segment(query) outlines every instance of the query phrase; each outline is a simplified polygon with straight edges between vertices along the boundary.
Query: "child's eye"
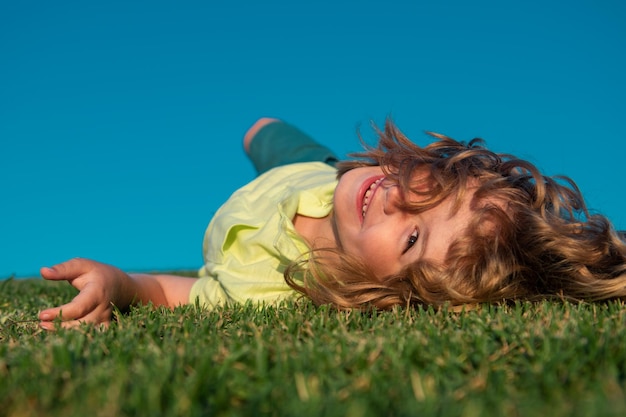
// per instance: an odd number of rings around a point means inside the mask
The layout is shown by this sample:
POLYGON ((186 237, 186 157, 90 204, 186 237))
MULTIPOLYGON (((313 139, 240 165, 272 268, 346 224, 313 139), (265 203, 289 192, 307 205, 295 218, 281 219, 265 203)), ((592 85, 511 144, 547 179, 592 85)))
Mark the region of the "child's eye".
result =
POLYGON ((417 241, 419 236, 417 229, 413 231, 413 232, 408 239, 407 244, 407 246, 404 252, 404 253, 408 251, 417 241))

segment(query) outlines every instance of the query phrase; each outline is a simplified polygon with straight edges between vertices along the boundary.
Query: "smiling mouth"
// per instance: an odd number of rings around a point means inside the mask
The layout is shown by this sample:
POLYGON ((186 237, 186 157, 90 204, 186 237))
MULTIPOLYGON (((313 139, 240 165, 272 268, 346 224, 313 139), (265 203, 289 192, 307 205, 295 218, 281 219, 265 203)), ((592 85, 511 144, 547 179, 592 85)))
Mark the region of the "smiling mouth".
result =
POLYGON ((381 183, 384 179, 384 177, 380 177, 369 186, 365 192, 363 196, 361 207, 361 216, 364 221, 369 205, 370 201, 376 189, 381 183))

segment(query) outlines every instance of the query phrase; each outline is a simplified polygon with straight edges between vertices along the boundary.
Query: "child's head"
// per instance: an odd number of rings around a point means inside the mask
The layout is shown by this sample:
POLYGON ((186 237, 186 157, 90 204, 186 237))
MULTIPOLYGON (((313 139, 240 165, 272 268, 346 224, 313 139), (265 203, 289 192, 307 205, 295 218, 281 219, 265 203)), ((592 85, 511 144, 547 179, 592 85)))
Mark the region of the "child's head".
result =
POLYGON ((366 166, 351 169, 342 174, 334 195, 334 207, 332 219, 337 245, 343 252, 363 260, 374 275, 380 279, 398 273, 403 269, 419 260, 426 260, 443 265, 450 245, 469 225, 474 217, 479 216, 479 208, 474 203, 473 197, 478 184, 469 184, 462 196, 449 195, 433 206, 423 206, 431 193, 432 186, 428 173, 420 169, 414 172, 409 189, 404 190, 387 166, 366 166))
POLYGON ((314 250, 306 269, 304 288, 290 277, 298 268, 289 268, 286 277, 288 282, 318 303, 330 303, 347 308, 371 305, 381 308, 408 304, 458 305, 471 303, 551 297, 586 299, 601 299, 626 296, 626 249, 605 217, 588 214, 581 193, 569 179, 544 177, 531 163, 506 155, 498 155, 482 147, 482 141, 475 140, 466 145, 440 135, 430 134, 439 140, 423 148, 412 143, 389 120, 379 135, 379 144, 355 155, 356 159, 340 163, 338 167, 340 180, 335 195, 334 221, 339 250, 314 250))

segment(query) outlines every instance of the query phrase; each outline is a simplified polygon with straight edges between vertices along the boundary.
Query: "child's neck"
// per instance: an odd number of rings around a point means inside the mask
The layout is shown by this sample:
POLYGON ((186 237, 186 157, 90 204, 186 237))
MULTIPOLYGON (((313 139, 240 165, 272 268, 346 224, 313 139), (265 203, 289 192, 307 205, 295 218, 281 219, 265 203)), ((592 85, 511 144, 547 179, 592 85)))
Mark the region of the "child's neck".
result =
POLYGON ((337 246, 332 226, 331 215, 321 218, 316 218, 304 216, 296 214, 293 220, 293 223, 296 230, 306 241, 313 249, 318 248, 334 248, 337 246))

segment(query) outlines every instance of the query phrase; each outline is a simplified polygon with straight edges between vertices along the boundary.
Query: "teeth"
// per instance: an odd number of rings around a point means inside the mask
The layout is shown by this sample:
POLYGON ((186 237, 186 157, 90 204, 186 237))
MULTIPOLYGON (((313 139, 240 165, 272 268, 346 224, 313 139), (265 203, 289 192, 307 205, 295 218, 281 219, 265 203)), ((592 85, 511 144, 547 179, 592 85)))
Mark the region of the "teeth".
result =
POLYGON ((364 196, 362 208, 362 215, 364 219, 365 217, 369 203, 369 199, 372 194, 373 193, 375 188, 382 182, 384 178, 382 178, 376 181, 369 187, 364 196))

